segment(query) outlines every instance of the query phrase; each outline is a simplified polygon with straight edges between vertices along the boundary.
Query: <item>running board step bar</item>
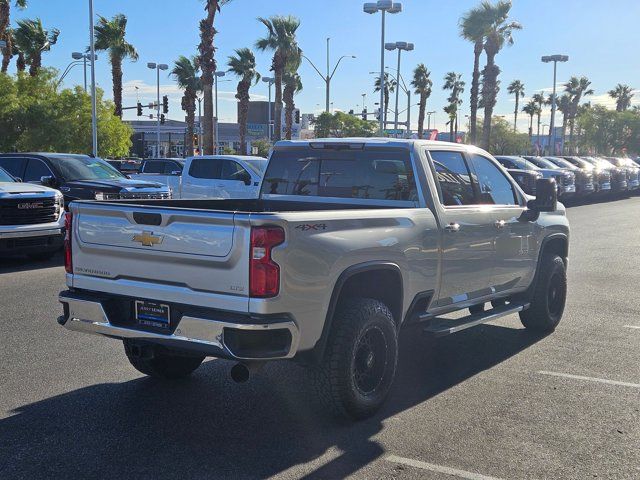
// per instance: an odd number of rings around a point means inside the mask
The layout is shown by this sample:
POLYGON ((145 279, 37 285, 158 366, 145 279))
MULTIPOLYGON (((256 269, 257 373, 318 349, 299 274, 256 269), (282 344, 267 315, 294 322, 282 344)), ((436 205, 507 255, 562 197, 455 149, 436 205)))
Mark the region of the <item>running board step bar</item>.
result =
POLYGON ((438 337, 449 335, 505 316, 525 310, 531 305, 528 303, 509 303, 509 304, 501 306, 479 313, 456 319, 451 319, 440 317, 436 317, 429 321, 423 332, 428 335, 438 337))

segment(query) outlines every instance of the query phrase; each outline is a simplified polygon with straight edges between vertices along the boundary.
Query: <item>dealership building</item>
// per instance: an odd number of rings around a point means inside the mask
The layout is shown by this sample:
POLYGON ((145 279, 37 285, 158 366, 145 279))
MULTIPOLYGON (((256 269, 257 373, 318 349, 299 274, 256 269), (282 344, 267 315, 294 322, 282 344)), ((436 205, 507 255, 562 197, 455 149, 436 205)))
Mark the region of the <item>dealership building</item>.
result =
MULTIPOLYGON (((135 120, 126 122, 133 128, 131 155, 142 158, 157 157, 182 157, 186 155, 185 148, 187 129, 187 122, 175 120, 167 120, 158 127, 156 120, 135 120), (158 129, 160 133, 159 152, 158 149, 158 129)), ((269 140, 269 106, 273 117, 274 104, 263 101, 256 101, 249 104, 247 131, 248 152, 251 152, 251 142, 258 140, 269 140)), ((239 152, 240 146, 239 123, 227 123, 221 122, 218 126, 219 137, 217 143, 220 153, 227 147, 239 152)), ((296 139, 300 138, 301 126, 301 116, 298 109, 293 114, 292 138, 296 139)), ((196 116, 195 132, 199 131, 199 117, 196 116)), ((284 114, 282 120, 282 129, 284 132, 284 114)), ((194 144, 199 145, 198 138, 194 144)), ((273 129, 273 121, 270 128, 273 129)))

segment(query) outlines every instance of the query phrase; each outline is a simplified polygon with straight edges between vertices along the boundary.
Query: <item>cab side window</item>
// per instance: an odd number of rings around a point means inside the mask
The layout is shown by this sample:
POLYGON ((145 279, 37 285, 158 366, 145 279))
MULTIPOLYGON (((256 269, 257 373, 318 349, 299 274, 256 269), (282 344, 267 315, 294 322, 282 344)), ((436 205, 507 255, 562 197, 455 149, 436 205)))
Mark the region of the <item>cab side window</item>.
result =
POLYGON ((165 170, 165 161, 145 161, 143 173, 156 174, 163 174, 165 170))
POLYGON ((470 165, 476 176, 480 193, 478 204, 509 205, 518 205, 516 194, 511 183, 503 173, 492 161, 485 157, 477 154, 470 155, 470 165))
POLYGON ((430 151, 429 153, 433 161, 436 173, 436 178, 440 187, 440 200, 443 205, 448 206, 472 205, 476 203, 471 173, 461 152, 441 151, 430 151))
POLYGON ((7 157, 5 158, 0 158, 0 167, 1 167, 14 177, 23 179, 27 162, 27 158, 11 157, 7 157))
POLYGON ((189 171, 189 175, 195 178, 208 179, 220 179, 222 166, 220 160, 208 159, 193 159, 189 171))
POLYGON ((30 159, 29 158, 23 181, 28 182, 41 182, 41 177, 50 176, 54 176, 50 170, 46 164, 42 161, 37 159, 30 159))
POLYGON ((224 160, 222 168, 222 180, 239 181, 244 181, 244 179, 248 177, 251 178, 250 175, 241 165, 234 161, 230 160, 224 160))

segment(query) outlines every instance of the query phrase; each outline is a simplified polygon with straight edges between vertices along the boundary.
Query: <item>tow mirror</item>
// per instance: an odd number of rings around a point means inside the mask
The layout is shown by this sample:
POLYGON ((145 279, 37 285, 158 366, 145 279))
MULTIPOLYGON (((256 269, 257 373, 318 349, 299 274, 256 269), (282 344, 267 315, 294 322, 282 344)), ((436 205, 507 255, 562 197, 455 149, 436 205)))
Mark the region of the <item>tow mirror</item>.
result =
POLYGON ((241 175, 240 180, 243 181, 246 186, 250 186, 252 183, 252 179, 249 173, 244 173, 246 174, 241 175))
POLYGON ((40 183, 45 186, 50 187, 54 187, 56 186, 56 182, 54 177, 50 176, 42 176, 40 179, 40 183))
POLYGON ((541 178, 536 181, 536 198, 527 203, 528 208, 536 212, 554 212, 557 208, 557 185, 555 179, 547 179, 541 178))

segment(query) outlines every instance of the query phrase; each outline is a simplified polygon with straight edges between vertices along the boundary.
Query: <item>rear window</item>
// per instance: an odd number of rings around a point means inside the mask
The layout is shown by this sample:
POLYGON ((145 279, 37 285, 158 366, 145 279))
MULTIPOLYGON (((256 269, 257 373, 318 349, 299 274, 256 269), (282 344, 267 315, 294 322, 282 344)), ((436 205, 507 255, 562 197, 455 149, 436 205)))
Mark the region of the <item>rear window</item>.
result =
POLYGON ((415 179, 408 150, 383 148, 360 150, 344 150, 304 148, 275 150, 268 165, 262 187, 262 195, 289 195, 397 201, 418 202, 415 179))

